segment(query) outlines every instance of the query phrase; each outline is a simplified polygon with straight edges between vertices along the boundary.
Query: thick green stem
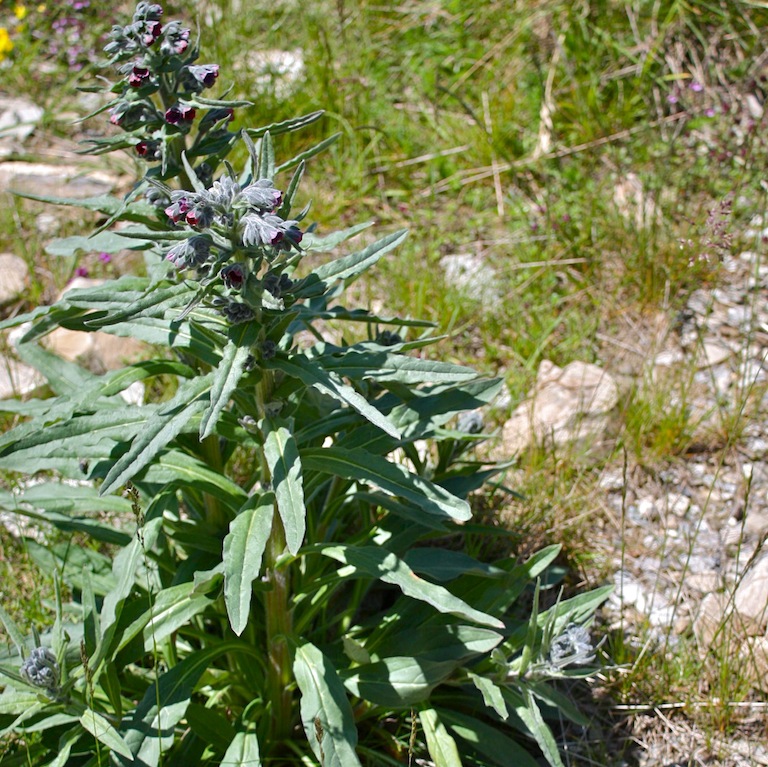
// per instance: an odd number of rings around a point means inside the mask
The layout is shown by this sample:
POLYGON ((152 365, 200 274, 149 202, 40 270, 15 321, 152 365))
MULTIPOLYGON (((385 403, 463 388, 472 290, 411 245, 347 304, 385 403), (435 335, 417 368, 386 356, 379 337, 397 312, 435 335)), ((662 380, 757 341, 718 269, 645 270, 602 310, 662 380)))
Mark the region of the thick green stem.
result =
MULTIPOLYGON (((227 513, 217 497, 211 494, 206 494, 204 500, 206 512, 206 520, 213 528, 224 530, 227 528, 229 520, 227 513)), ((221 472, 223 468, 223 464, 219 442, 219 439, 214 433, 204 439, 201 443, 204 457, 208 466, 215 471, 221 472)))
MULTIPOLYGON (((292 654, 293 621, 291 609, 291 594, 290 571, 286 563, 280 561, 286 549, 285 531, 276 506, 272 529, 265 553, 266 576, 269 587, 265 594, 264 604, 265 608, 266 646, 268 656, 266 694, 272 710, 270 720, 273 742, 284 741, 291 737, 293 721, 292 654)), ((261 418, 265 418, 265 406, 271 398, 273 383, 271 374, 264 370, 264 377, 257 387, 257 401, 258 413, 261 418)), ((261 476, 262 486, 267 487, 271 481, 270 472, 262 449, 261 460, 261 476)))
POLYGON ((281 568, 277 563, 285 549, 285 537, 282 522, 277 514, 275 516, 272 532, 266 551, 267 573, 270 589, 265 596, 266 626, 268 659, 267 678, 267 696, 272 708, 271 721, 272 735, 275 741, 281 741, 289 738, 292 730, 293 705, 291 643, 293 628, 290 607, 290 571, 284 564, 281 568))

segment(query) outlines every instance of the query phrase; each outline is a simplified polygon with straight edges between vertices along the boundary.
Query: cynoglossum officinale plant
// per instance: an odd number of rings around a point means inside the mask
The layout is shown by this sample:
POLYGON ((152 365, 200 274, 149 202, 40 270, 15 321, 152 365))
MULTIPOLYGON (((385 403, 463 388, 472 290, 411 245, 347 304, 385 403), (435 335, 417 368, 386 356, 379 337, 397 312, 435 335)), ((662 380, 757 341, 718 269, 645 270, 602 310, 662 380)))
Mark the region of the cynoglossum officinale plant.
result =
POLYGON ((544 718, 554 710, 580 722, 580 714, 549 681, 591 674, 588 625, 607 591, 584 593, 540 611, 537 581, 559 553, 553 546, 522 561, 511 555, 489 564, 456 549, 464 535, 498 543, 499 529, 471 524, 469 497, 504 467, 478 462, 472 448, 485 437, 478 410, 495 398, 502 384, 463 366, 429 359, 430 323, 345 307, 344 289, 406 237, 397 231, 341 256, 337 248, 364 225, 320 237, 305 223, 308 211, 292 212, 306 161, 332 138, 278 166, 272 138, 317 121, 319 113, 252 130, 230 131, 230 112, 244 103, 203 97, 219 75, 215 64, 201 64, 188 29, 163 17, 161 6, 140 2, 130 24, 113 28, 106 52, 121 75, 102 109, 123 132, 91 142, 95 152, 131 147, 149 164, 126 197, 99 197, 77 202, 107 217, 92 246, 108 254, 131 248, 144 252, 147 272, 66 293, 62 300, 4 323, 30 322, 17 350, 49 380, 50 397, 1 403, 26 420, 0 437, 0 469, 27 477, 0 499, 8 507, 78 536, 39 555, 69 587, 69 603, 58 589, 54 626, 30 639, 0 611, 13 646, 1 661, 6 684, 0 702, 4 725, 18 735, 6 757, 22 763, 60 765, 392 765, 423 757, 441 765, 460 764, 460 754, 478 765, 536 765, 534 753, 561 765, 557 744, 544 718), (99 376, 53 355, 37 342, 56 327, 145 341, 147 358, 99 376), (138 381, 165 395, 139 404, 121 396, 138 381), (328 325, 346 326, 350 341, 326 338, 328 325), (226 158, 242 145, 238 168, 226 158))

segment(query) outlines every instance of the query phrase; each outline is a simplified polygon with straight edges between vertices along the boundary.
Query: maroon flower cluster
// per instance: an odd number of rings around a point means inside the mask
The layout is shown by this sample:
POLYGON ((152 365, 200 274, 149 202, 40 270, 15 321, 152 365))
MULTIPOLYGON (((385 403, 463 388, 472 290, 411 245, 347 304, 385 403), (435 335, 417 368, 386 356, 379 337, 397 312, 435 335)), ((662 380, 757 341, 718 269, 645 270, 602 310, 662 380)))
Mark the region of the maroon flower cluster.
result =
MULTIPOLYGON (((120 98, 110 110, 110 122, 129 131, 142 130, 141 140, 133 145, 137 154, 147 160, 160 160, 163 156, 163 142, 173 139, 174 133, 168 133, 164 126, 173 126, 183 133, 188 131, 197 117, 197 110, 187 102, 191 96, 213 86, 219 76, 219 66, 214 64, 196 64, 197 50, 189 45, 190 30, 176 20, 162 24, 163 9, 159 4, 139 2, 130 25, 113 27, 105 51, 125 77, 125 84, 120 98), (160 110, 156 108, 151 96, 160 92, 165 106, 160 110), (176 94, 179 100, 168 107, 169 94, 176 94)), ((216 119, 201 121, 200 132, 207 131, 227 116, 231 120, 231 112, 217 108, 209 111, 217 113, 216 119)))

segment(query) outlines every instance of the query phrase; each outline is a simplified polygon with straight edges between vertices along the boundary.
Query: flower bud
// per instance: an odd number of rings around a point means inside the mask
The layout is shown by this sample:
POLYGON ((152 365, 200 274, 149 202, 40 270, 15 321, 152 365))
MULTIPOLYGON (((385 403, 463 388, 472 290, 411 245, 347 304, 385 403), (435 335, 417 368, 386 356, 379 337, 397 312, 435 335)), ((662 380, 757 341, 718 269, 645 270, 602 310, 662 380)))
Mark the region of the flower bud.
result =
POLYGON ((191 208, 191 203, 184 191, 174 191, 171 195, 172 204, 165 209, 166 215, 176 224, 185 217, 187 213, 191 208))
POLYGON ((52 694, 57 691, 60 680, 60 668, 55 656, 49 648, 37 647, 31 651, 29 658, 25 660, 20 669, 21 676, 30 684, 36 687, 42 688, 52 694))
POLYGON ((209 237, 202 235, 198 235, 189 238, 173 246, 166 254, 166 259, 170 261, 179 269, 203 266, 208 260, 210 256, 212 241, 209 237))
POLYGON ((163 9, 160 5, 142 1, 137 4, 133 17, 134 22, 143 21, 156 21, 160 19, 163 13, 163 9))
POLYGON ((293 281, 284 273, 277 275, 273 273, 268 273, 263 280, 263 288, 269 292, 274 298, 279 298, 287 294, 293 285, 293 281))
POLYGON ((595 658, 595 653, 588 629, 573 623, 569 623, 563 632, 553 640, 549 652, 549 661, 552 666, 561 670, 569 665, 584 665, 592 662, 595 658))
POLYGON ((233 324, 239 324, 251 320, 254 315, 252 308, 246 304, 237 302, 230 302, 223 307, 222 311, 225 317, 233 324))
POLYGON ((162 24, 158 21, 152 21, 146 24, 145 29, 146 31, 143 37, 143 41, 146 46, 150 46, 162 35, 162 24))
POLYGON ((457 427, 458 431, 470 434, 476 434, 481 432, 484 425, 482 415, 476 411, 467 411, 459 414, 457 421, 457 427))
POLYGON ((162 31, 162 40, 160 44, 160 51, 164 56, 181 55, 187 50, 189 44, 190 30, 182 26, 180 21, 174 20, 165 25, 162 31))
POLYGON ((195 93, 212 86, 217 78, 219 73, 219 65, 211 64, 205 65, 189 65, 180 77, 180 83, 182 87, 191 92, 195 93))
POLYGON ((261 179, 242 189, 242 196, 248 204, 262 211, 273 211, 282 203, 282 196, 281 192, 273 187, 271 181, 267 179, 261 179))
POLYGON ((270 339, 267 339, 262 342, 261 347, 261 356, 263 360, 268 360, 274 358, 276 354, 277 347, 274 341, 270 339))

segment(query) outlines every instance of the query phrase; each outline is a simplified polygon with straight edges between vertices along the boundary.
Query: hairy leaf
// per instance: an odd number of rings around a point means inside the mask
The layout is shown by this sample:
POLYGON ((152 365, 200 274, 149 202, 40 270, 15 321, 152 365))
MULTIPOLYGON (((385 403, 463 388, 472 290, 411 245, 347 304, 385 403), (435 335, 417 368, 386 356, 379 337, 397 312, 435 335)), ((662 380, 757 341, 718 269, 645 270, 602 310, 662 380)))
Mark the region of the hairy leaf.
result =
POLYGON ((320 553, 352 567, 356 571, 399 587, 406 596, 428 603, 441 613, 452 614, 477 623, 498 628, 504 628, 504 623, 495 617, 475 609, 441 586, 422 579, 413 572, 404 561, 382 547, 369 546, 363 547, 337 545, 328 545, 317 548, 320 553))
POLYGON ((288 358, 276 357, 268 361, 267 366, 281 371, 292 377, 296 378, 341 402, 348 404, 369 421, 388 434, 396 439, 400 439, 400 433, 392 423, 377 409, 351 387, 346 384, 334 374, 328 372, 302 354, 296 354, 288 358))
POLYGON ((223 543, 224 585, 224 597, 232 630, 239 636, 247 625, 251 601, 252 583, 260 575, 262 556, 272 528, 275 496, 271 493, 261 495, 253 495, 232 522, 223 543))
POLYGON ((221 767, 260 767, 262 763, 260 757, 259 744, 256 732, 250 731, 248 732, 238 732, 232 740, 223 757, 221 763, 221 767))
POLYGON ((212 434, 221 413, 228 403, 239 382, 251 354, 251 347, 255 343, 260 329, 256 323, 243 323, 233 327, 228 341, 223 352, 221 361, 214 372, 211 387, 210 400, 207 408, 203 413, 200 425, 200 439, 202 440, 212 434))
POLYGON ((326 472, 335 475, 376 485, 383 490, 413 503, 427 513, 460 521, 471 518, 471 512, 467 502, 454 496, 439 486, 417 475, 411 473, 403 466, 390 462, 385 458, 368 453, 363 450, 346 450, 342 448, 332 447, 328 448, 313 448, 302 450, 302 463, 307 469, 326 472))
POLYGON ((357 736, 352 709, 342 683, 329 659, 314 645, 307 643, 297 647, 294 664, 294 672, 298 686, 302 694, 301 703, 301 717, 305 732, 313 751, 323 767, 360 767, 360 762, 355 752, 357 736))
POLYGON ((304 496, 301 459, 291 431, 291 423, 284 421, 264 420, 267 427, 264 446, 264 453, 271 475, 278 508, 285 532, 287 546, 292 555, 296 555, 303 542, 306 528, 306 508, 304 502, 304 496))
POLYGON ((456 743, 444 725, 435 709, 427 709, 419 712, 419 719, 421 723, 430 755, 436 767, 463 767, 456 743))

